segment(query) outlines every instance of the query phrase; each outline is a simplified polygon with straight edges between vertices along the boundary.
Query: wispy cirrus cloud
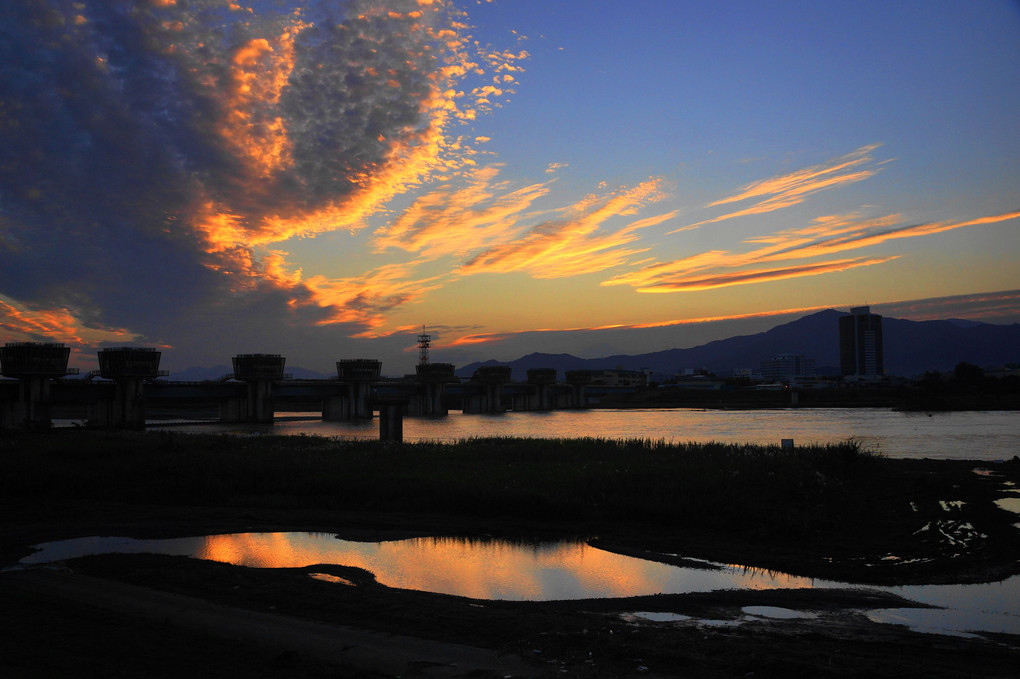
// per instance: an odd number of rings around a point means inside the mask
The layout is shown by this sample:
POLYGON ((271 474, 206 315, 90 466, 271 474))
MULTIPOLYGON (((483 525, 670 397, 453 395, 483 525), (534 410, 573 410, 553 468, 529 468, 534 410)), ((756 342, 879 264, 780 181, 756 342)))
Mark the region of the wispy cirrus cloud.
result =
POLYGON ((662 222, 675 216, 675 212, 635 221, 615 229, 600 228, 611 218, 635 216, 640 209, 664 198, 660 180, 653 179, 607 196, 589 196, 563 211, 564 218, 546 221, 526 231, 517 239, 499 244, 475 255, 457 270, 458 275, 464 276, 481 273, 504 273, 523 271, 537 278, 558 278, 602 271, 625 263, 634 255, 646 249, 628 247, 638 239, 637 231, 662 222))
POLYGON ((707 204, 708 208, 751 200, 757 201, 745 208, 691 224, 669 232, 671 234, 694 229, 709 224, 736 218, 767 213, 800 204, 810 196, 821 191, 861 181, 871 177, 877 172, 872 154, 881 144, 872 144, 860 148, 848 154, 811 167, 752 183, 733 195, 707 204))
POLYGON ((897 258, 895 256, 888 257, 844 259, 823 262, 792 265, 781 267, 766 267, 737 271, 722 272, 712 275, 687 275, 675 277, 664 277, 654 283, 648 282, 637 289, 641 292, 654 293, 704 290, 737 285, 759 283, 824 274, 883 263, 897 258))
POLYGON ((414 256, 413 260, 383 266, 355 277, 332 280, 319 275, 300 282, 312 292, 300 305, 315 304, 324 310, 323 323, 364 323, 370 335, 389 332, 383 327, 386 315, 453 281, 476 274, 524 271, 537 278, 566 277, 608 269, 623 264, 640 249, 624 247, 637 239, 637 232, 675 218, 677 211, 641 218, 609 230, 602 229, 608 219, 634 216, 639 209, 662 198, 659 179, 606 195, 592 194, 567 207, 541 211, 534 208, 535 201, 549 194, 549 182, 513 188, 499 179, 499 166, 488 166, 466 175, 458 184, 444 184, 420 196, 389 223, 373 232, 372 245, 377 252, 403 251, 414 256), (439 274, 423 276, 418 272, 440 259, 439 274), (563 217, 528 226, 550 213, 563 217))
POLYGON ((524 228, 533 202, 549 193, 549 183, 535 184, 511 191, 498 180, 499 166, 490 166, 478 169, 466 176, 466 182, 459 186, 443 185, 419 197, 389 224, 377 230, 372 237, 375 250, 397 249, 415 253, 424 258, 433 259, 448 255, 463 255, 515 238, 524 228))
POLYGON ((420 261, 411 262, 380 266, 362 275, 337 279, 316 275, 304 282, 311 294, 309 300, 297 304, 314 305, 328 312, 317 321, 318 325, 340 324, 353 324, 364 329, 353 336, 360 337, 375 337, 386 322, 387 314, 395 309, 419 299, 429 292, 440 287, 444 276, 420 277, 415 274, 420 261))
MULTIPOLYGON (((896 259, 901 255, 834 257, 892 241, 933 235, 967 227, 998 223, 1020 218, 1020 210, 959 221, 904 224, 901 215, 864 217, 857 213, 819 217, 809 226, 746 239, 743 243, 758 246, 744 251, 711 250, 668 262, 649 262, 637 269, 619 274, 602 282, 603 286, 627 285, 645 293, 686 292, 812 276, 881 264, 896 259)), ((871 153, 878 145, 870 145, 826 163, 751 184, 740 192, 711 205, 721 205, 753 198, 766 197, 747 210, 731 213, 670 232, 675 233, 737 216, 771 211, 803 201, 809 194, 828 188, 857 181, 875 173, 870 169, 861 169, 862 165, 872 162, 871 153)))
POLYGON ((1011 290, 915 300, 888 302, 874 305, 877 312, 887 315, 919 321, 952 318, 958 318, 995 323, 1020 323, 1020 290, 1011 290))

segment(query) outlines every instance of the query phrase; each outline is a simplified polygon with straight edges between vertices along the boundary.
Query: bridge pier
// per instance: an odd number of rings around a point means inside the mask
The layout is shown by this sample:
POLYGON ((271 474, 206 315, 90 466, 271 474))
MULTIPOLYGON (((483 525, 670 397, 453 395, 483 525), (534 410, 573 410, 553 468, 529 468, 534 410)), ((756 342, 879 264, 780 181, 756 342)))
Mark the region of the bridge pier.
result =
POLYGON ((471 382, 474 387, 465 397, 463 405, 463 413, 490 413, 505 412, 506 408, 503 402, 503 386, 510 381, 511 371, 510 366, 480 366, 475 372, 471 382))
POLYGON ((573 370, 565 372, 565 378, 567 383, 571 388, 569 400, 569 407, 574 408, 583 408, 587 407, 587 396, 586 391, 587 385, 591 383, 593 377, 591 372, 587 370, 573 370))
POLYGON ((102 378, 115 381, 113 399, 98 399, 89 403, 88 425, 95 427, 128 428, 145 428, 145 403, 143 389, 143 380, 152 379, 165 373, 158 370, 161 353, 152 348, 117 348, 98 351, 99 374, 102 378))
POLYGON ((50 406, 50 385, 51 379, 69 374, 67 368, 70 350, 64 344, 17 342, 0 347, 0 374, 18 379, 17 399, 0 404, 0 427, 18 427, 32 429, 49 427, 51 423, 50 406))
POLYGON ((220 420, 225 421, 239 421, 272 424, 274 420, 274 405, 272 395, 272 386, 273 382, 284 378, 285 357, 277 354, 242 354, 232 358, 235 379, 245 382, 247 388, 244 399, 230 398, 220 402, 220 420))
POLYGON ((527 383, 531 387, 528 391, 528 400, 526 410, 538 410, 543 411, 552 409, 553 405, 551 393, 551 387, 556 383, 556 370, 552 368, 527 369, 527 383))
POLYGON ((381 371, 381 361, 373 359, 342 359, 336 363, 339 380, 346 385, 346 394, 328 399, 323 401, 323 420, 342 421, 353 419, 372 419, 374 412, 370 398, 372 384, 380 379, 381 371))
POLYGON ((446 383, 457 382, 454 374, 455 368, 454 364, 446 363, 430 363, 416 365, 416 386, 415 397, 409 408, 409 413, 429 417, 442 417, 447 416, 449 411, 445 399, 446 383))
POLYGON ((408 404, 408 398, 396 397, 376 398, 374 402, 379 410, 379 440, 388 441, 399 443, 403 441, 403 416, 408 404))
POLYGON ((322 401, 322 419, 325 421, 342 421, 351 420, 351 415, 350 398, 348 394, 325 397, 322 401))

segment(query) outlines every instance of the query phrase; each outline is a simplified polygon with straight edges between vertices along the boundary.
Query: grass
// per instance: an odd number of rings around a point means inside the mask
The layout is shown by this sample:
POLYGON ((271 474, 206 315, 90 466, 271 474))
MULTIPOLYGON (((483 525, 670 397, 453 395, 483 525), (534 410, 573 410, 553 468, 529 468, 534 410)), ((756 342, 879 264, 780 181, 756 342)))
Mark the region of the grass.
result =
POLYGON ((874 479, 881 459, 853 442, 785 450, 775 446, 675 443, 645 440, 488 438, 451 443, 424 442, 395 445, 371 441, 345 441, 308 436, 286 437, 57 430, 43 433, 0 435, 0 492, 7 501, 56 499, 178 506, 269 506, 278 508, 437 513, 464 516, 597 521, 620 520, 669 525, 694 524, 770 532, 779 527, 787 534, 824 529, 845 515, 847 503, 874 479))
POLYGON ((397 444, 303 436, 252 436, 56 429, 43 432, 0 431, 0 509, 13 529, 23 520, 71 521, 79 516, 105 516, 117 522, 164 516, 276 516, 290 524, 330 523, 343 512, 359 521, 399 523, 421 519, 452 532, 473 530, 470 526, 523 526, 569 534, 604 535, 681 552, 691 539, 746 560, 767 561, 767 555, 806 555, 857 570, 862 558, 874 563, 889 555, 952 575, 963 556, 979 569, 1015 569, 1020 540, 1013 515, 995 506, 1004 482, 1020 483, 1020 464, 980 463, 995 470, 995 476, 973 474, 974 463, 963 460, 887 459, 855 443, 795 447, 669 442, 648 440, 477 438, 454 443, 424 442, 397 444), (965 546, 943 538, 943 526, 968 525, 984 537, 965 546))

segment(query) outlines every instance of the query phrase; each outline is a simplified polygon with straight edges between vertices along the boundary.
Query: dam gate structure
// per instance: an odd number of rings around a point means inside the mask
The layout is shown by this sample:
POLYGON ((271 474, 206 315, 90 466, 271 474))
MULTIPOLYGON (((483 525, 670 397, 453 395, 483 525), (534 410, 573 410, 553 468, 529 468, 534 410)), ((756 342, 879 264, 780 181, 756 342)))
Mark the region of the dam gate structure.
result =
POLYGON ((125 347, 100 350, 97 355, 100 369, 91 375, 115 382, 112 398, 99 398, 89 401, 88 423, 90 427, 129 428, 139 429, 145 427, 145 401, 143 389, 144 382, 169 373, 159 370, 161 353, 152 348, 125 347))
POLYGON ((13 342, 0 347, 0 374, 18 379, 16 396, 0 401, 0 427, 18 427, 30 429, 47 428, 51 423, 50 407, 51 403, 50 392, 51 380, 71 374, 77 374, 77 370, 67 368, 71 348, 58 343, 13 342))
POLYGON ((246 392, 243 399, 230 398, 220 403, 220 421, 251 422, 270 424, 274 422, 274 407, 272 391, 273 382, 284 379, 285 358, 278 354, 241 354, 233 357, 234 378, 246 384, 246 392))

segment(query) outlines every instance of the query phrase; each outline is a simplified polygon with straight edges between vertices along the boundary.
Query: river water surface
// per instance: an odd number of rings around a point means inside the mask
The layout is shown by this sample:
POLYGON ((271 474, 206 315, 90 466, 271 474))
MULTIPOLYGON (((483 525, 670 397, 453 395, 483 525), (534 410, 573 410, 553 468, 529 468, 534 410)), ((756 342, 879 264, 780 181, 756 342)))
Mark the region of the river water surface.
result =
MULTIPOLYGON (((717 442, 779 445, 782 439, 793 439, 795 444, 836 443, 853 438, 868 448, 892 457, 972 459, 990 461, 1008 459, 1020 454, 1020 413, 1012 411, 974 411, 939 413, 905 413, 875 408, 718 410, 688 409, 602 409, 537 412, 510 412, 496 415, 466 414, 456 411, 443 418, 404 417, 403 425, 404 441, 454 441, 476 437, 547 437, 551 438, 598 437, 617 439, 635 438, 683 442, 717 442)), ((175 425, 176 430, 318 435, 360 439, 378 438, 378 421, 323 422, 316 413, 279 413, 275 425, 225 424, 175 425)))

